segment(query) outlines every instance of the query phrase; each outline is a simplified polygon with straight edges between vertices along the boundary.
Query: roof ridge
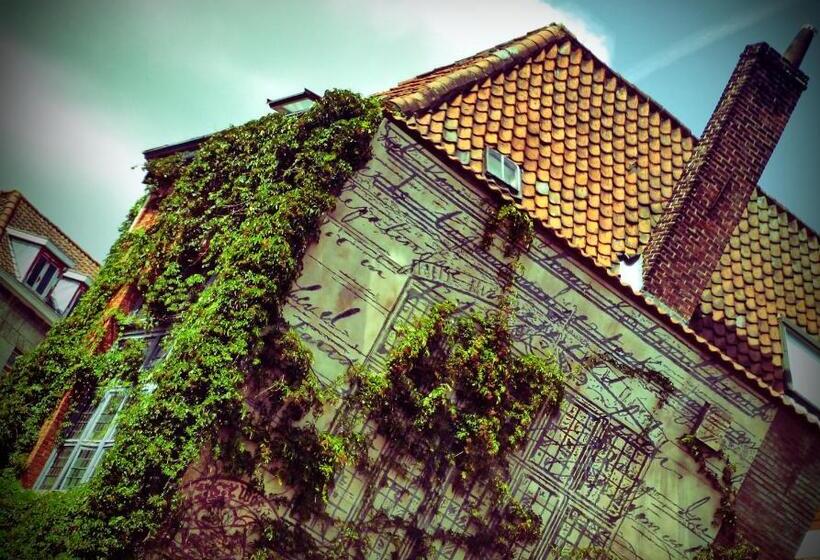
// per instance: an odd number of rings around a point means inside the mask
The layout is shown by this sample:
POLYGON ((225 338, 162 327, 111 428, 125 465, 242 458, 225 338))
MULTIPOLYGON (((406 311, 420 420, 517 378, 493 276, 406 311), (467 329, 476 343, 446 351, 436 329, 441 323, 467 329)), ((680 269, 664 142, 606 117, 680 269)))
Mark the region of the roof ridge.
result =
POLYGON ((649 104, 695 142, 699 144, 699 137, 686 125, 668 109, 602 60, 561 23, 552 23, 520 36, 469 56, 402 81, 392 88, 377 95, 387 96, 387 102, 403 113, 410 114, 421 112, 439 104, 450 95, 460 92, 482 79, 491 78, 514 65, 535 55, 563 37, 569 39, 597 64, 602 67, 649 104), (402 93, 390 99, 389 93, 401 86, 431 76, 448 68, 454 69, 437 80, 437 87, 428 83, 420 84, 416 92, 402 93), (532 44, 527 47, 522 45, 522 50, 494 62, 487 61, 488 58, 529 39, 532 44), (548 32, 551 36, 540 43, 533 38, 548 32), (479 73, 471 72, 470 68, 479 67, 479 73), (467 67, 458 67, 467 63, 467 67), (482 68, 481 62, 485 62, 482 68))
POLYGON ((764 196, 780 210, 788 216, 790 220, 797 222, 799 226, 803 228, 816 238, 820 237, 816 231, 804 221, 790 210, 788 207, 773 196, 764 190, 762 186, 756 183, 755 188, 758 191, 764 196))
POLYGON ((416 91, 402 94, 390 98, 388 94, 397 87, 378 95, 387 95, 387 102, 403 113, 408 114, 420 112, 439 104, 447 97, 470 86, 479 81, 503 71, 520 62, 529 58, 559 39, 572 36, 563 25, 552 23, 528 33, 475 54, 401 82, 397 86, 430 76, 441 70, 448 68, 454 68, 440 78, 421 84, 416 91))
POLYGON ((24 197, 17 189, 7 190, 0 191, 0 195, 8 195, 3 205, 4 206, 0 211, 0 234, 2 234, 6 229, 10 220, 19 204, 20 200, 24 197), (7 202, 10 204, 5 204, 7 202))
POLYGON ((35 205, 20 193, 20 200, 23 201, 46 222, 51 226, 82 254, 94 265, 99 269, 101 264, 67 234, 56 224, 39 210, 35 205))

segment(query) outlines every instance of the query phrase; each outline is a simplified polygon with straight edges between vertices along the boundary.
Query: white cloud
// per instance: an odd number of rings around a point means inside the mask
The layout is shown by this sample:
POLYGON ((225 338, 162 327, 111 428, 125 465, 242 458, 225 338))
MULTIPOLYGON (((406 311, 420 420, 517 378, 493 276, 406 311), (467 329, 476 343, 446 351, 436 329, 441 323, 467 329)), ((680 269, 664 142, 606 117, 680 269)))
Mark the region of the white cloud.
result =
POLYGON ((588 48, 605 62, 611 61, 613 41, 599 30, 595 24, 579 14, 536 0, 507 0, 503 2, 487 0, 327 0, 340 15, 347 14, 368 20, 374 33, 390 39, 412 36, 420 49, 432 49, 440 54, 442 64, 470 55, 552 23, 563 23, 588 48))
POLYGON ((725 22, 705 29, 695 34, 684 38, 658 53, 639 62, 624 72, 624 76, 632 81, 637 82, 656 72, 669 66, 680 60, 697 52, 722 39, 762 21, 792 4, 795 0, 788 1, 766 5, 725 22))

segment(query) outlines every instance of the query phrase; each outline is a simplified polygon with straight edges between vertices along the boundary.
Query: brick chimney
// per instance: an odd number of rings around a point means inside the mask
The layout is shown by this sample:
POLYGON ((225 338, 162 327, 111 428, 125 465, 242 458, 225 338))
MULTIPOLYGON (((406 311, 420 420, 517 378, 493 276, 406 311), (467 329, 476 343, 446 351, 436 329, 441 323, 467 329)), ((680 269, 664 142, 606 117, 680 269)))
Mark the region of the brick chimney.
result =
POLYGON ((750 45, 744 50, 697 147, 688 164, 659 223, 655 227, 645 254, 644 288, 688 321, 698 307, 701 295, 724 250, 773 151, 808 80, 798 67, 816 30, 804 25, 783 56, 765 43, 750 45))

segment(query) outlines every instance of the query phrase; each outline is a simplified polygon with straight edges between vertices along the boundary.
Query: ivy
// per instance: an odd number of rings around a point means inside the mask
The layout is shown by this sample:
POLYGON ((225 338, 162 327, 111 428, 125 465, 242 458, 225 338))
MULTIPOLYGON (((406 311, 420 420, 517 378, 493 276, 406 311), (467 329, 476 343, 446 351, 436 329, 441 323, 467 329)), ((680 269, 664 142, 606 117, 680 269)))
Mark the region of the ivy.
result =
POLYGON ((412 524, 403 528, 425 547, 435 540, 453 542, 463 545, 471 552, 491 557, 510 557, 517 546, 534 542, 540 534, 540 518, 512 497, 507 486, 507 456, 523 442, 529 427, 539 412, 550 414, 558 408, 563 396, 564 377, 554 356, 518 355, 513 350, 510 329, 511 307, 503 300, 500 309, 483 313, 457 313, 457 307, 448 301, 438 304, 429 313, 402 329, 389 357, 385 375, 354 369, 352 384, 376 429, 393 452, 391 466, 399 471, 408 458, 424 467, 415 481, 425 487, 441 486, 452 472, 455 491, 463 493, 478 484, 488 492, 482 508, 472 515, 470 526, 464 531, 441 531, 431 534, 412 524))
POLYGON ((734 467, 726 454, 721 450, 715 451, 708 448, 698 440, 694 434, 686 434, 679 439, 681 445, 695 461, 698 466, 698 471, 720 495, 720 501, 713 520, 714 525, 721 525, 720 533, 715 541, 709 545, 700 548, 694 556, 694 560, 757 560, 760 550, 750 542, 737 528, 737 518, 734 506, 736 497, 733 485, 734 467), (720 477, 707 467, 707 458, 710 454, 725 463, 720 477))
MULTIPOLYGON (((0 555, 21 558, 92 558, 137 556, 157 545, 179 517, 181 476, 205 454, 228 471, 251 481, 261 493, 272 476, 293 490, 287 498, 275 498, 288 517, 273 516, 261 527, 256 557, 348 558, 364 556, 372 536, 398 529, 411 539, 417 555, 424 555, 435 541, 448 541, 489 556, 508 557, 515 546, 534 541, 540 532, 539 518, 509 493, 507 455, 521 445, 536 414, 556 410, 563 394, 563 376, 553 356, 520 355, 513 351, 507 282, 500 309, 484 313, 461 313, 446 301, 404 328, 383 372, 353 367, 342 386, 323 386, 312 371, 310 354, 282 320, 282 307, 307 251, 342 186, 369 158, 371 139, 382 117, 378 102, 341 91, 329 93, 300 117, 271 115, 213 135, 192 155, 174 155, 147 164, 148 209, 157 210, 157 220, 145 231, 129 229, 144 200, 134 206, 97 278, 72 315, 55 327, 41 345, 0 381, 0 453, 5 470, 0 478, 0 555), (333 482, 346 465, 368 476, 377 471, 368 454, 370 428, 388 438, 392 467, 400 471, 406 459, 424 465, 420 483, 441 485, 454 472, 454 490, 462 494, 479 485, 487 494, 470 517, 469 527, 427 532, 417 521, 377 511, 362 522, 346 523, 330 518, 324 511, 333 482), (65 492, 39 493, 23 490, 16 480, 43 424, 68 389, 76 410, 112 384, 131 386, 130 398, 119 421, 116 440, 88 484, 65 492), (143 343, 130 341, 99 352, 114 322, 114 326, 170 327, 164 343, 169 356, 153 368, 141 370, 143 343), (108 305, 113 296, 128 286, 139 291, 143 304, 138 314, 126 314, 108 305), (316 542, 300 521, 314 519, 337 526, 339 537, 331 544, 316 542), (336 426, 324 430, 320 418, 334 406, 347 411, 336 426)), ((532 243, 532 220, 512 206, 504 206, 489 226, 493 232, 506 223, 515 258, 532 243)))
MULTIPOLYGON (((302 255, 316 236, 322 216, 330 209, 341 186, 368 159, 370 141, 381 118, 378 103, 344 92, 330 92, 309 111, 295 119, 275 114, 219 133, 204 142, 191 160, 175 157, 148 164, 149 192, 162 196, 158 221, 148 233, 124 229, 93 285, 71 317, 56 326, 43 343, 0 383, 0 447, 3 463, 21 467, 43 423, 67 389, 73 389, 78 403, 112 378, 136 386, 154 385, 154 392, 134 390, 121 419, 115 444, 87 486, 75 491, 37 495, 22 490, 11 494, 14 505, 0 521, 0 541, 17 557, 112 557, 138 553, 179 505, 178 479, 207 447, 217 455, 241 454, 242 442, 263 435, 268 445, 248 461, 257 470, 256 462, 272 456, 283 477, 296 487, 297 507, 308 511, 324 500, 329 482, 342 459, 332 437, 316 429, 293 430, 293 424, 322 406, 321 389, 304 356, 280 322, 281 307, 300 266, 302 255), (172 355, 154 369, 140 372, 119 346, 97 355, 106 318, 123 319, 106 305, 119 288, 136 284, 143 296, 145 324, 172 323, 166 344, 172 355), (272 382, 268 410, 251 413, 244 390, 267 379, 272 382), (265 342, 282 349, 282 356, 270 357, 265 342), (53 528, 47 539, 39 539, 43 527, 53 528), (317 468, 302 473, 307 462, 317 468), (274 427, 264 424, 275 417, 274 427)), ((3 482, 13 487, 14 471, 6 471, 3 482)))
POLYGON ((499 207, 495 215, 487 223, 482 241, 485 248, 489 247, 493 235, 506 226, 509 234, 505 254, 509 256, 517 256, 529 249, 534 237, 534 226, 532 218, 526 213, 518 208, 512 203, 508 203, 499 207))

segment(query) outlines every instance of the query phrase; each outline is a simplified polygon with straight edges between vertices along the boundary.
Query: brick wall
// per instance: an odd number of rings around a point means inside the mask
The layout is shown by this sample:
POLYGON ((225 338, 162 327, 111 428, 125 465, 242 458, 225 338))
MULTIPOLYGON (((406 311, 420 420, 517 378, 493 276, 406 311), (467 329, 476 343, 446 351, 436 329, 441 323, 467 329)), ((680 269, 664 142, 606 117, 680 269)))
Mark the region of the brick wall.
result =
POLYGON ((29 455, 24 473, 21 477, 21 484, 26 488, 31 488, 34 484, 45 466, 57 440, 63 422, 70 409, 72 391, 68 390, 63 396, 48 421, 42 425, 37 442, 29 455))
POLYGON ((655 229, 646 254, 645 288, 689 320, 698 305, 702 292, 746 206, 750 195, 774 149, 807 82, 807 77, 767 44, 756 44, 746 48, 727 85, 700 142, 676 188, 668 207, 655 229))
POLYGON ((49 328, 47 324, 33 313, 25 306, 18 301, 16 297, 3 288, 0 288, 0 370, 15 348, 24 353, 30 350, 40 342, 49 328))
POLYGON ((809 424, 790 409, 781 407, 739 491, 736 504, 739 526, 742 532, 761 548, 760 560, 792 560, 820 505, 820 428, 809 424))

